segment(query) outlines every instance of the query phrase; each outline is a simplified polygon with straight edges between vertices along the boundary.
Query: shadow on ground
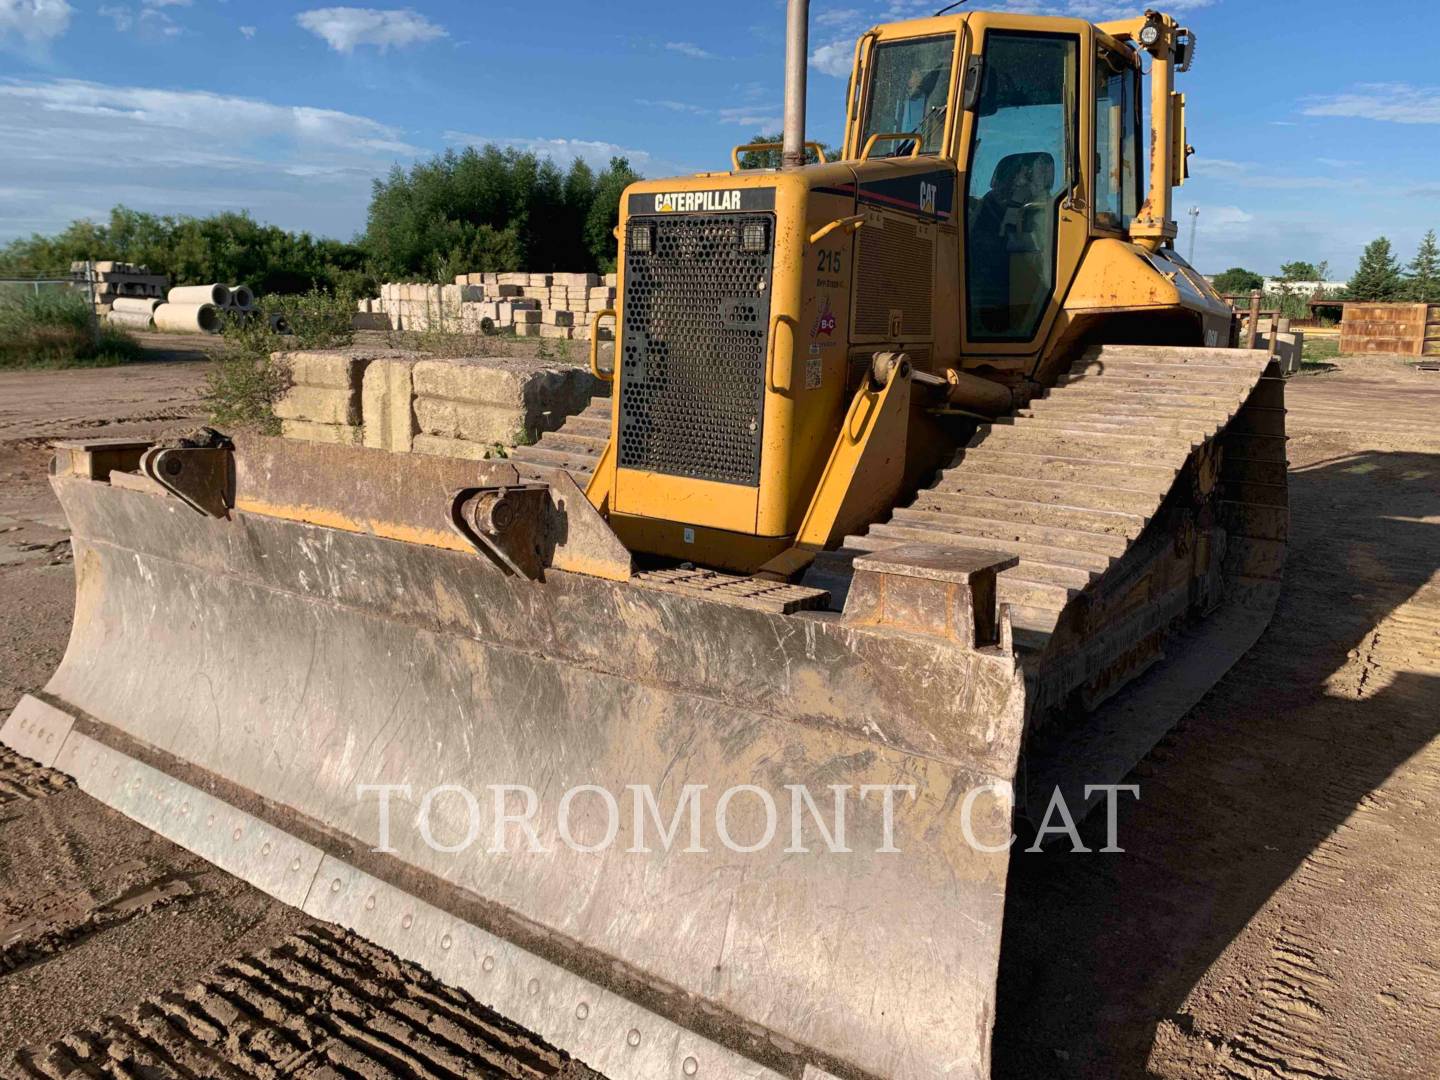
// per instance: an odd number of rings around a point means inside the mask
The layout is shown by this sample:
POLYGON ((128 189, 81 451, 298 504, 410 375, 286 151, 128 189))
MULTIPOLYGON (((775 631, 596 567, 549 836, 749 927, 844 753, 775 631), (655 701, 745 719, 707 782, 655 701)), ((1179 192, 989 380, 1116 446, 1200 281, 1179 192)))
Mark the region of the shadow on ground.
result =
MULTIPOLYGON (((1017 854, 1011 863, 994 1045, 996 1078, 1161 1076, 1150 1059, 1162 1023, 1187 1030, 1186 998, 1220 955, 1323 841, 1400 765, 1440 734, 1440 679, 1398 663, 1367 686, 1377 626, 1429 582, 1440 561, 1440 527, 1420 520, 1440 518, 1440 454, 1367 452, 1320 462, 1291 472, 1292 538, 1286 585, 1272 625, 1259 643, 1136 770, 1142 801, 1122 806, 1118 831, 1125 855, 1017 854)), ((1083 828, 1091 847, 1103 846, 1104 814, 1095 814, 1083 828)), ((1252 1075, 1291 1076, 1286 1068, 1252 1075)))

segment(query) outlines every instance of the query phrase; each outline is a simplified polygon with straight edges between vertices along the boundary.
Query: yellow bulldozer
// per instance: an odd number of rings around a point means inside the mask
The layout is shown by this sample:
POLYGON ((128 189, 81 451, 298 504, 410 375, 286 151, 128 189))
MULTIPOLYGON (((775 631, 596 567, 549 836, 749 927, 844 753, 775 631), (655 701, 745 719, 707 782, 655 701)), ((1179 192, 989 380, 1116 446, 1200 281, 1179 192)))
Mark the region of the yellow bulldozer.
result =
POLYGON ((58 443, 52 481, 73 529, 78 594, 73 634, 61 668, 5 722, 4 742, 75 777, 95 797, 281 899, 409 957, 608 1077, 895 1078, 988 1076, 1009 847, 1016 832, 1044 838, 1117 792, 1125 774, 1258 637, 1271 614, 1285 562, 1287 515, 1283 380, 1266 351, 1238 348, 1233 313, 1174 249, 1173 190, 1186 176, 1184 100, 1173 84, 1194 58, 1195 35, 1160 12, 1115 23, 973 11, 876 26, 856 42, 840 161, 805 142, 807 3, 789 2, 784 143, 736 149, 733 170, 633 184, 621 202, 613 363, 592 342, 591 365, 610 393, 510 459, 478 462, 246 435, 145 445, 101 441, 58 443), (778 167, 741 169, 741 153, 779 150, 778 167))

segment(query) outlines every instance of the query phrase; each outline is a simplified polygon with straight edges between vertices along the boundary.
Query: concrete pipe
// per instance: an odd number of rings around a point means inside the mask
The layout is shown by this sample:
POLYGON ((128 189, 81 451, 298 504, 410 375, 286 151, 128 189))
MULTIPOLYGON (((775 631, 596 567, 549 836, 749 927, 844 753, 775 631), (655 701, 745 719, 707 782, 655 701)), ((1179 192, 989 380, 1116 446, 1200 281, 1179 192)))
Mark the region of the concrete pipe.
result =
POLYGON ((230 304, 230 289, 226 286, 219 283, 207 285, 179 286, 170 289, 167 298, 169 304, 194 305, 209 304, 221 309, 230 304))
POLYGON ((163 301, 157 298, 121 297, 115 300, 113 304, 113 311, 137 314, 142 314, 148 319, 152 316, 154 311, 163 301))
POLYGON ((150 312, 113 309, 106 318, 110 325, 131 329, 147 330, 154 329, 154 321, 150 312))
POLYGON ((287 335, 291 333, 291 329, 286 318, 282 315, 277 313, 273 313, 268 316, 269 326, 272 332, 282 335, 287 335))
POLYGON ((254 296, 253 291, 243 284, 231 287, 229 301, 231 307, 244 311, 248 311, 254 308, 254 296))
POLYGON ((153 312, 156 329, 174 332, 190 332, 217 333, 222 322, 217 307, 208 303, 180 303, 170 302, 160 306, 153 312))

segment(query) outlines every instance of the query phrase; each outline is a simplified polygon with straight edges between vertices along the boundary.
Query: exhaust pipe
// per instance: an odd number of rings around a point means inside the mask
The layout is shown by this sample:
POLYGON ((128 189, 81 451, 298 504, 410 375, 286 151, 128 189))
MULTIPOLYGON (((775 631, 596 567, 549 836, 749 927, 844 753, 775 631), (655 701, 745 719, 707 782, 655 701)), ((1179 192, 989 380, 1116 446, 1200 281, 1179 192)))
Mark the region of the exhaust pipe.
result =
POLYGON ((808 54, 808 0, 788 0, 784 116, 782 159, 782 168, 799 168, 805 164, 805 132, 808 54))

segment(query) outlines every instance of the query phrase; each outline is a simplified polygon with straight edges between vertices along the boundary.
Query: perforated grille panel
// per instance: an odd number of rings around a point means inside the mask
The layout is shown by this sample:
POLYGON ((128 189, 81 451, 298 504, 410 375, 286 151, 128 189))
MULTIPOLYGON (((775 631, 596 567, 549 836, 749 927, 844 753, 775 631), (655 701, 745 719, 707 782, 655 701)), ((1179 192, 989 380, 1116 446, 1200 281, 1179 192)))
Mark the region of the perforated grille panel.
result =
POLYGON ((929 337, 932 332, 934 241, 920 233, 913 218, 885 216, 878 228, 867 226, 859 231, 856 305, 854 319, 855 337, 888 340, 929 337), (891 319, 898 311, 900 324, 897 333, 891 319))
POLYGON ((773 215, 748 213, 719 215, 670 215, 630 218, 631 225, 648 225, 654 228, 654 252, 648 255, 627 249, 623 311, 618 459, 620 467, 757 487, 758 481, 774 230, 773 215), (767 227, 767 251, 752 254, 740 250, 740 226, 763 219, 767 227))

